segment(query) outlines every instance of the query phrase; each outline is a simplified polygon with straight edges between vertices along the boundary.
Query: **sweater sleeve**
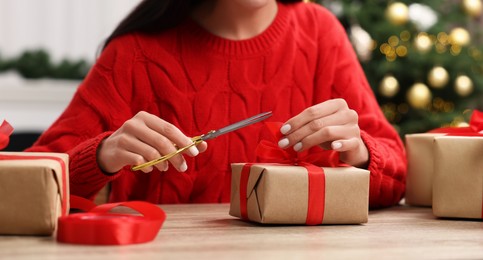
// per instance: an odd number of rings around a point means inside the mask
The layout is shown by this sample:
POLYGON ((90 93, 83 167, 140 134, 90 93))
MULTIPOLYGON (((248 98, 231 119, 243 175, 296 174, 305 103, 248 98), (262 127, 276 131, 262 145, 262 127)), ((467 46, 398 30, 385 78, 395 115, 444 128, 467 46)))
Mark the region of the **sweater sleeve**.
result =
POLYGON ((329 98, 342 98, 346 100, 350 109, 355 110, 359 116, 359 126, 361 130, 361 137, 369 151, 370 190, 369 203, 371 208, 385 207, 397 204, 404 195, 406 170, 406 157, 403 143, 398 134, 386 119, 379 106, 372 90, 359 63, 356 55, 342 25, 333 16, 330 23, 324 23, 331 28, 319 37, 319 46, 324 46, 328 51, 323 54, 318 69, 321 76, 318 85, 331 84, 326 86, 332 90, 329 98))
POLYGON ((91 199, 110 181, 118 177, 122 171, 110 176, 103 173, 97 163, 97 149, 102 140, 107 137, 126 120, 133 116, 128 102, 130 89, 132 65, 135 54, 132 39, 127 36, 113 40, 103 52, 85 79, 79 87, 69 105, 61 115, 40 137, 34 145, 25 151, 58 152, 69 154, 69 178, 71 194, 91 199))

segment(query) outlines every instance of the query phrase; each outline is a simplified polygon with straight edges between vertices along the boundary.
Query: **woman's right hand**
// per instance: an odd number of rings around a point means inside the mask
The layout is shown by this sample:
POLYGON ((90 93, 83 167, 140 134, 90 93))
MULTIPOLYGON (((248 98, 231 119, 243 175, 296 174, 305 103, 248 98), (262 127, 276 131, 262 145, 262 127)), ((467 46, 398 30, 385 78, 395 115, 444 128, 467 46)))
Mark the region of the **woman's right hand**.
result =
MULTIPOLYGON (((138 165, 161 157, 177 150, 176 146, 183 147, 192 143, 191 139, 183 134, 178 128, 156 116, 143 111, 138 113, 132 118, 128 120, 116 131, 110 136, 102 141, 98 149, 97 156, 97 161, 99 166, 104 172, 111 173, 115 173, 122 169, 125 165, 138 165)), ((187 170, 187 164, 182 154, 179 154, 168 160, 179 172, 183 172, 187 170)), ((190 148, 185 153, 191 156, 195 156, 207 149, 207 142, 203 142, 198 145, 190 148)), ((159 171, 167 171, 169 162, 165 161, 154 165, 159 171)), ((143 172, 150 172, 153 170, 153 165, 142 169, 143 172)))

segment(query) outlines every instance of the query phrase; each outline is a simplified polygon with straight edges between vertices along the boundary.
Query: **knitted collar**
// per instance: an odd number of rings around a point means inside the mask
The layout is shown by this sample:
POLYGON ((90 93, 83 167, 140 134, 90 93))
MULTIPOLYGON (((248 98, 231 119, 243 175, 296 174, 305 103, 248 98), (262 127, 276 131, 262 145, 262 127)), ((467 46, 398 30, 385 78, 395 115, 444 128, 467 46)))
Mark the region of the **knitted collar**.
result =
POLYGON ((187 33, 183 33, 183 39, 198 46, 204 46, 198 48, 205 50, 211 50, 222 55, 237 56, 249 56, 258 54, 264 52, 269 49, 280 40, 280 39, 288 29, 289 6, 288 7, 281 3, 277 2, 278 6, 277 14, 274 20, 267 29, 260 34, 252 38, 244 40, 232 40, 220 37, 211 33, 199 25, 191 19, 188 20, 181 30, 187 33))

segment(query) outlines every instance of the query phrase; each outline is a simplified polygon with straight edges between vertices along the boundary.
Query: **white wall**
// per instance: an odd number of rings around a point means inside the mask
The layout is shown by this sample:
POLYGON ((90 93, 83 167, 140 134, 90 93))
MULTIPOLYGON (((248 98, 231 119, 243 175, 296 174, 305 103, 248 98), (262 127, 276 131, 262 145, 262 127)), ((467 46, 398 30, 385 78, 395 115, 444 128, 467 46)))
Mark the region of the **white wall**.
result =
MULTIPOLYGON (((95 59, 97 50, 101 43, 111 32, 120 21, 141 0, 0 0, 0 53, 5 59, 17 56, 27 49, 45 48, 51 55, 55 63, 63 58, 79 59, 83 58, 92 63, 95 59)), ((56 120, 66 107, 80 82, 74 81, 52 80, 45 79, 37 80, 26 80, 22 78, 15 72, 0 73, 0 123, 6 118, 15 128, 14 132, 42 132, 56 120)))
POLYGON ((42 79, 38 80, 27 80, 22 78, 17 74, 13 72, 0 75, 0 124, 5 118, 14 128, 14 133, 21 133, 25 132, 40 133, 49 127, 58 117, 69 103, 79 83, 78 81, 42 79))
POLYGON ((11 57, 29 49, 42 47, 47 49, 55 61, 65 58, 83 58, 94 61, 97 48, 120 21, 140 0, 0 0, 0 54, 5 57, 11 57))

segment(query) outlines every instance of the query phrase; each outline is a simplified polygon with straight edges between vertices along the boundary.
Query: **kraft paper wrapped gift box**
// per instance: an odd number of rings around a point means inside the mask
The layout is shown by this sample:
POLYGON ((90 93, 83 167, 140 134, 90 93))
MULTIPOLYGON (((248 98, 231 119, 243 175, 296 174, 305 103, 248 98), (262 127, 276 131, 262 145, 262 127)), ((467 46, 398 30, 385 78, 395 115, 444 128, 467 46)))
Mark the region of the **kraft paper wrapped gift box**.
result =
POLYGON ((483 212, 482 206, 483 202, 483 132, 480 137, 474 136, 443 136, 435 138, 434 153, 434 169, 435 171, 433 189, 433 215, 440 217, 468 218, 477 219, 481 219, 483 212))
POLYGON ((414 206, 431 206, 432 202, 433 168, 433 143, 435 137, 445 135, 443 134, 422 133, 418 134, 409 134, 405 136, 406 151, 407 155, 408 167, 406 181, 405 203, 414 206))
MULTIPOLYGON (((308 172, 306 168, 299 166, 271 165, 266 164, 251 164, 247 188, 246 208, 249 220, 260 223, 275 224, 306 224, 308 207, 309 185, 308 172)), ((369 171, 352 167, 324 168, 325 176, 325 190, 318 191, 317 195, 323 198, 323 220, 321 224, 355 224, 368 222, 369 171)), ((240 180, 245 163, 240 164, 232 164, 232 179, 231 194, 230 215, 242 218, 241 208, 240 193, 240 180)))
POLYGON ((68 201, 69 194, 68 187, 68 155, 57 153, 33 153, 11 152, 0 152, 0 234, 3 235, 9 234, 14 235, 51 235, 56 228, 58 217, 62 215, 66 215, 69 208, 68 201))

